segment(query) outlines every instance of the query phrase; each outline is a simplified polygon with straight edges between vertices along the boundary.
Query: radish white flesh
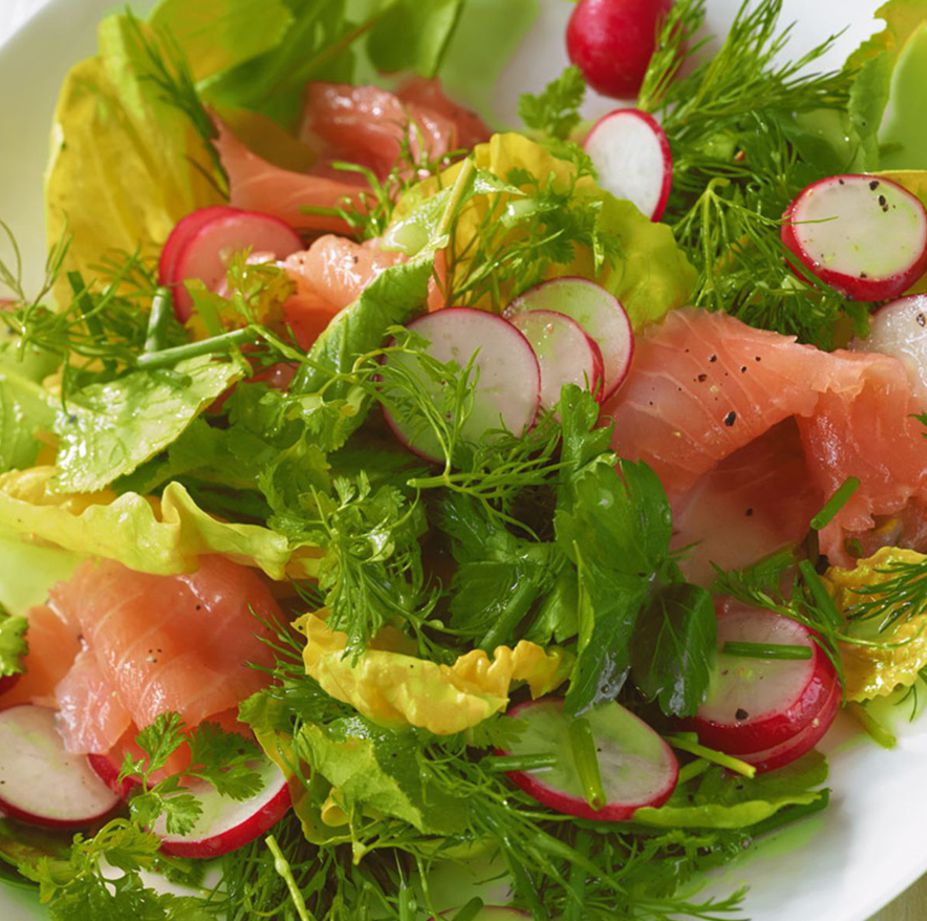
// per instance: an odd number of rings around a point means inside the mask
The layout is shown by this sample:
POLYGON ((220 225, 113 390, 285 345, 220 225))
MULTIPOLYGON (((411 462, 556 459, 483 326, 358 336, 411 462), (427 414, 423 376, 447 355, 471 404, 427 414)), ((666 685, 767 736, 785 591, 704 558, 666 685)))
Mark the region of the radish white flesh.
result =
POLYGON ((920 294, 902 298, 880 307, 870 318, 870 333, 866 339, 853 341, 852 348, 861 351, 875 351, 896 357, 908 366, 915 377, 927 388, 927 295, 920 294))
POLYGON ((161 251, 158 267, 158 284, 169 286, 175 284, 175 268, 178 255, 185 245, 199 229, 219 216, 241 213, 239 209, 228 206, 211 206, 195 210, 180 220, 171 231, 161 251))
POLYGON ((167 834, 163 817, 156 822, 154 830, 162 840, 162 852, 174 856, 196 858, 209 858, 219 856, 243 846, 266 832, 284 816, 290 807, 291 801, 286 779, 276 764, 265 758, 260 765, 262 786, 258 793, 242 802, 218 794, 210 784, 196 780, 185 786, 200 801, 204 810, 192 830, 187 835, 167 834))
POLYGON ((820 180, 805 188, 786 210, 781 232, 782 240, 809 272, 828 285, 852 299, 874 301, 899 296, 927 270, 927 213, 918 198, 893 181, 871 175, 839 175, 820 180))
POLYGON ((542 310, 559 312, 576 321, 590 338, 599 346, 603 361, 604 376, 603 401, 615 393, 625 379, 630 368, 634 345, 634 337, 629 318, 619 301, 601 286, 584 278, 574 277, 560 277, 543 282, 529 289, 512 301, 506 309, 505 316, 511 318, 527 311, 542 310))
POLYGON ((31 824, 67 829, 84 827, 107 815, 120 800, 92 771, 83 756, 67 753, 56 727, 54 711, 33 705, 21 705, 0 712, 0 811, 11 817, 31 824))
POLYGON ((179 249, 169 284, 173 285, 175 313, 183 323, 188 319, 192 311, 193 301, 183 284, 186 279, 201 279, 209 290, 217 291, 225 281, 229 258, 234 252, 246 249, 270 253, 277 259, 281 259, 303 248, 301 239, 289 225, 273 216, 256 212, 239 211, 231 213, 220 213, 196 229, 179 249))
MULTIPOLYGON (((505 429, 517 435, 523 434, 534 422, 540 402, 540 368, 533 349, 523 334, 499 316, 470 308, 448 308, 423 316, 407 326, 428 342, 427 354, 442 363, 456 362, 463 370, 476 355, 473 366, 479 377, 472 391, 472 408, 460 431, 463 439, 476 444, 490 431, 505 429)), ((401 441, 424 458, 436 461, 444 460, 438 442, 430 428, 410 422, 385 409, 386 419, 401 441)), ((416 355, 397 353, 389 356, 384 364, 388 367, 401 369, 415 378, 422 390, 436 402, 440 400, 440 385, 427 376, 416 355)))
POLYGON ((573 757, 569 733, 572 718, 563 712, 563 701, 556 697, 526 703, 512 709, 509 715, 520 723, 524 729, 508 755, 553 754, 558 760, 554 767, 524 772, 514 772, 508 775, 520 788, 546 806, 563 813, 583 818, 604 821, 621 821, 629 819, 638 807, 662 805, 672 793, 678 779, 678 763, 672 751, 660 736, 639 718, 615 702, 600 704, 582 715, 591 724, 606 801, 602 809, 594 810, 584 797, 582 785, 573 757))
POLYGON ((731 754, 760 752, 789 741, 819 717, 837 683, 833 665, 813 639, 808 629, 792 620, 767 611, 731 603, 718 617, 718 660, 708 697, 689 724, 698 734, 702 743, 731 754), (811 658, 802 660, 764 659, 735 656, 719 652, 727 642, 801 646, 811 650, 811 658))
POLYGON ((839 685, 835 683, 830 695, 818 715, 813 718, 804 729, 786 741, 763 751, 737 754, 739 759, 755 766, 758 772, 766 772, 783 767, 799 758, 813 749, 826 733, 832 724, 840 708, 841 696, 839 685))
POLYGON ((629 200, 646 216, 655 221, 662 218, 671 189, 673 166, 669 143, 662 128, 648 113, 633 108, 615 110, 605 115, 593 126, 584 143, 585 150, 595 167, 600 186, 617 198, 629 200))
POLYGON ((573 383, 600 397, 603 391, 603 358, 598 345, 588 336, 577 322, 564 314, 553 311, 535 310, 511 316, 511 323, 521 331, 533 348, 540 367, 541 407, 552 408, 559 402, 562 386, 573 383))

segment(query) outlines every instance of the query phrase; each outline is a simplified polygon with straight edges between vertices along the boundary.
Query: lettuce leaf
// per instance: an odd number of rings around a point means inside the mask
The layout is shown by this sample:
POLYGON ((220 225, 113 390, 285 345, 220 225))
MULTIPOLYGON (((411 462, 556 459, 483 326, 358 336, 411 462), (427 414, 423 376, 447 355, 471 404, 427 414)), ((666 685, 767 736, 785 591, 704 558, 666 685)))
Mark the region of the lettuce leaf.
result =
POLYGON ((9 367, 0 364, 0 473, 16 468, 28 467, 36 461, 41 445, 36 436, 39 432, 51 430, 55 415, 48 394, 39 386, 9 367))
POLYGON ((5 526, 0 541, 0 605, 16 616, 24 614, 32 607, 43 603, 48 596, 48 591, 55 583, 68 579, 84 556, 80 553, 63 550, 59 548, 35 545, 18 538, 7 536, 5 526))
POLYGON ((697 784, 684 784, 677 788, 665 805, 658 808, 644 807, 634 812, 633 821, 650 826, 669 828, 705 828, 732 829, 752 827, 767 820, 782 810, 792 806, 807 807, 827 800, 828 790, 818 789, 827 780, 827 760, 817 752, 812 752, 792 764, 773 772, 758 775, 752 779, 731 775, 719 768, 712 768, 698 779, 697 784))
POLYGON ((27 622, 26 618, 20 615, 10 615, 0 608, 0 678, 21 673, 23 669, 22 660, 28 650, 26 638, 27 622))
POLYGON ((209 355, 181 361, 170 371, 137 370, 109 383, 91 384, 71 396, 65 408, 58 412, 54 428, 60 439, 55 487, 63 492, 95 492, 134 470, 174 442, 188 427, 200 412, 244 375, 240 364, 216 361, 209 355))
POLYGON ((183 486, 176 482, 168 484, 159 500, 129 492, 118 496, 110 492, 67 494, 56 492, 51 485, 57 471, 52 467, 39 467, 0 475, 0 532, 79 553, 116 560, 131 569, 156 574, 174 574, 196 570, 199 555, 219 552, 242 564, 258 567, 274 580, 284 579, 288 573, 302 577, 315 575, 318 550, 308 543, 292 542, 272 531, 259 525, 230 523, 218 520, 200 509, 183 486))
POLYGON ((329 695, 356 708, 361 715, 381 726, 395 728, 415 726, 443 736, 468 729, 507 707, 511 684, 527 682, 533 698, 541 696, 561 685, 569 673, 573 656, 558 648, 548 650, 523 640, 513 648, 498 646, 489 657, 483 650, 470 650, 449 666, 414 657, 392 631, 384 630, 367 649, 352 661, 346 654, 348 635, 330 628, 322 618, 307 613, 293 625, 307 636, 303 655, 306 671, 329 695))
POLYGON ((67 75, 59 97, 53 122, 51 158, 46 176, 46 227, 51 245, 67 234, 72 237, 56 293, 62 301, 67 298, 66 271, 77 270, 92 279, 103 257, 138 251, 152 257, 177 221, 192 210, 224 200, 217 184, 221 181, 209 147, 187 115, 169 103, 159 82, 158 62, 146 50, 156 40, 148 27, 127 15, 112 15, 101 22, 98 29, 99 55, 76 64, 67 75))

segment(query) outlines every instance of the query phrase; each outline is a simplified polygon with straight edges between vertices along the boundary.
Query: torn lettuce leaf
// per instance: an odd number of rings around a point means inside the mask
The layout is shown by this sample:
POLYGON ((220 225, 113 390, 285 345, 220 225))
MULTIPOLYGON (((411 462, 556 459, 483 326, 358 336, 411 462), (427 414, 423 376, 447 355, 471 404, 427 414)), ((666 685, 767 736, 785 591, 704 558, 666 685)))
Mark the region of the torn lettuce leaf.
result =
POLYGON ((20 674, 23 670, 22 661, 28 651, 28 644, 26 636, 27 628, 27 619, 23 616, 9 614, 0 607, 0 678, 20 674))
POLYGON ((490 656, 482 650, 473 650, 459 657, 451 666, 414 657, 391 629, 381 632, 368 649, 352 660, 346 653, 348 636, 330 628, 322 617, 307 613, 293 625, 307 637, 303 656, 306 670, 329 695, 354 707, 360 714, 378 725, 391 728, 420 727, 438 735, 450 735, 474 726, 507 707, 511 684, 527 682, 533 698, 545 695, 563 683, 569 673, 573 657, 563 649, 547 649, 522 640, 513 648, 498 646, 490 656))
POLYGON ((196 570, 201 554, 220 553, 242 564, 258 567, 272 579, 281 580, 289 574, 299 577, 315 576, 319 551, 309 543, 291 542, 273 531, 257 525, 223 522, 200 509, 181 483, 169 483, 159 500, 129 492, 118 496, 109 491, 77 494, 57 493, 51 486, 57 471, 52 467, 38 467, 0 475, 0 529, 4 534, 78 553, 115 560, 136 571, 167 575, 196 570))
POLYGON ((138 370, 108 383, 92 384, 73 394, 57 415, 54 428, 60 440, 55 487, 63 492, 97 492, 120 477, 130 473, 173 443, 201 412, 245 373, 240 363, 214 361, 210 355, 180 361, 172 370, 138 370))

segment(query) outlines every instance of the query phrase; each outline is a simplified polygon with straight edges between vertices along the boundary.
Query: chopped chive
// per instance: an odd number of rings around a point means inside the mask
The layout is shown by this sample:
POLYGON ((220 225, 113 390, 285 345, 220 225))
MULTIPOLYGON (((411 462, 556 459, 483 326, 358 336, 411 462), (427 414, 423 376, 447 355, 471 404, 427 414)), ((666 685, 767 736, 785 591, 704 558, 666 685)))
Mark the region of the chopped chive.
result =
POLYGON ((691 734, 681 734, 664 736, 665 741, 674 748, 697 756, 709 762, 720 766, 751 779, 756 775, 756 768, 752 765, 733 757, 706 747, 692 741, 691 734))
POLYGON ((739 657, 773 660, 807 660, 812 658, 813 652, 810 646, 782 644, 765 644, 746 642, 726 642, 722 648, 721 652, 727 655, 739 657))
POLYGON ((473 921, 485 906, 483 900, 478 897, 474 897, 468 902, 452 917, 451 921, 473 921))
POLYGON ((810 592, 815 603, 828 620, 831 627, 839 629, 844 625, 843 620, 833 600, 810 561, 802 559, 797 566, 810 592))
POLYGON ((176 347, 140 355, 136 362, 138 367, 150 369, 172 366, 183 360, 208 354, 229 354, 239 345, 256 341, 260 335, 255 329, 245 328, 231 331, 217 336, 176 347))
POLYGON ((699 776, 707 771, 711 764, 707 759, 699 758, 679 768, 677 783, 680 786, 699 776))
POLYGON ((811 528, 817 531, 829 524, 849 500, 860 486, 860 481, 857 477, 851 476, 846 479, 816 515, 811 520, 811 528))
POLYGON ((891 749, 897 746, 897 739, 893 732, 874 716, 862 703, 850 702, 846 707, 851 714, 877 744, 886 749, 891 749))
POLYGON ((606 800, 594 738, 590 724, 585 718, 580 717, 571 722, 569 728, 569 736, 573 758, 586 801, 593 810, 598 811, 605 807, 606 800))
POLYGON ((144 353, 157 352, 163 348, 163 344, 165 329, 169 316, 173 308, 173 300, 169 288, 162 286, 157 288, 151 305, 146 337, 143 348, 144 353))
POLYGON ((519 772, 544 769, 554 767, 558 760, 555 755, 541 754, 529 754, 525 755, 511 755, 489 756, 483 759, 481 763, 486 766, 488 770, 495 772, 519 772))
POLYGON ((274 870, 285 882, 289 891, 291 900, 296 911, 300 921, 316 921, 307 907, 303 896, 293 875, 292 869, 273 835, 265 837, 265 842, 274 857, 274 870))

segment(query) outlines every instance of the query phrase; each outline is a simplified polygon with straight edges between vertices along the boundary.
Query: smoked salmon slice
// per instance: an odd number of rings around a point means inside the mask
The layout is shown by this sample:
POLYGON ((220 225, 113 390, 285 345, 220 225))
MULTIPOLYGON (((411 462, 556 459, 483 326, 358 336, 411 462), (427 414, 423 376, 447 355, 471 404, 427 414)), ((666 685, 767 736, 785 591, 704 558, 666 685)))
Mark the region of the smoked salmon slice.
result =
POLYGON ((782 503, 797 489, 815 492, 822 502, 851 475, 862 481, 855 496, 821 534, 821 548, 834 564, 845 565, 851 561, 846 540, 863 536, 886 516, 906 515, 908 520, 918 518, 910 509, 927 504, 927 458, 921 426, 912 416, 927 407, 927 397, 899 360, 882 354, 839 351, 828 354, 777 333, 754 329, 725 314, 689 308, 673 312, 639 337, 629 380, 603 410, 615 420, 614 446, 622 456, 647 462, 657 472, 676 506, 717 466, 788 419, 796 420, 805 474, 803 483, 780 482, 782 503))
POLYGON ((115 707, 101 712, 97 706, 108 685, 136 727, 148 726, 161 712, 176 711, 190 727, 233 707, 267 683, 266 674, 249 666, 271 666, 273 656, 264 642, 272 634, 260 621, 277 622, 281 611, 258 573, 219 556, 204 556, 193 574, 167 577, 137 573, 111 561, 84 563, 68 582, 57 585, 52 593, 52 606, 80 625, 86 649, 59 686, 58 704, 62 713, 61 730, 70 751, 109 750, 124 733, 128 723, 114 717, 115 707))

